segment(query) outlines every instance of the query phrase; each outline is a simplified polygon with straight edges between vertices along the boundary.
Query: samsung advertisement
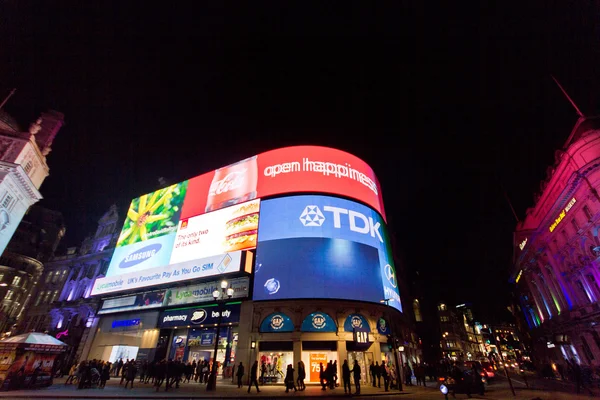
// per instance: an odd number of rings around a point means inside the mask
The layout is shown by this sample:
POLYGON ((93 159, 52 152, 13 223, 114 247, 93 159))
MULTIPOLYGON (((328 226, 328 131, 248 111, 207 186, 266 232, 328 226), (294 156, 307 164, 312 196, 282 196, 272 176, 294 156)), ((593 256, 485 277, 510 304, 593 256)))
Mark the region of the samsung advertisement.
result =
POLYGON ((266 300, 304 298, 332 298, 374 302, 378 303, 383 299, 390 299, 389 305, 402 310, 390 245, 384 222, 378 213, 359 203, 334 197, 313 195, 302 195, 261 201, 261 212, 256 260, 253 300, 266 300))

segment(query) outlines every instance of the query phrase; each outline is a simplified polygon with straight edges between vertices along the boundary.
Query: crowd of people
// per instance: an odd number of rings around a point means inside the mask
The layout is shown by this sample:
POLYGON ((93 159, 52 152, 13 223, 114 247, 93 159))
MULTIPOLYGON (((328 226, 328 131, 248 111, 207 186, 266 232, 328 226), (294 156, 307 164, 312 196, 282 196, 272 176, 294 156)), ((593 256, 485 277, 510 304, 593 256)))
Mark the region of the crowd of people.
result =
POLYGON ((138 363, 133 359, 124 361, 121 359, 113 363, 96 359, 89 361, 84 361, 71 367, 65 385, 77 384, 79 389, 83 389, 95 387, 102 389, 111 377, 120 379, 120 385, 124 385, 124 389, 133 389, 134 381, 139 377, 139 384, 152 384, 158 392, 164 383, 166 392, 173 387, 178 388, 181 382, 191 382, 208 383, 211 365, 208 361, 192 362, 185 363, 179 360, 145 361, 138 363))

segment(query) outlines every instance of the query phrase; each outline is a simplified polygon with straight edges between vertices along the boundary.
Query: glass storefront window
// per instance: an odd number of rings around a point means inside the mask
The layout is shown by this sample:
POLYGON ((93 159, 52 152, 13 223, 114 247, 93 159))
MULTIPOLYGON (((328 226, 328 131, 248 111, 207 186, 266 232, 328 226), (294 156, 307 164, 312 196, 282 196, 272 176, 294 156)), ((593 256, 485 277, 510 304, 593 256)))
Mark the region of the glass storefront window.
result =
POLYGON ((372 352, 368 352, 348 351, 348 362, 351 370, 354 365, 354 361, 356 360, 360 366, 361 370, 361 383, 365 384, 369 382, 369 368, 374 359, 372 352))
POLYGON ((293 352, 289 351, 283 351, 279 352, 275 351, 266 352, 259 352, 259 365, 261 369, 259 376, 262 376, 262 369, 263 363, 266 367, 266 372, 264 377, 266 382, 276 383, 277 382, 283 382, 288 364, 294 365, 293 352))
POLYGON ((338 357, 337 351, 315 350, 310 351, 302 351, 302 360, 304 363, 306 370, 306 378, 305 382, 314 383, 320 382, 320 363, 323 363, 323 368, 325 370, 329 361, 337 361, 338 379, 341 377, 341 366, 338 357))

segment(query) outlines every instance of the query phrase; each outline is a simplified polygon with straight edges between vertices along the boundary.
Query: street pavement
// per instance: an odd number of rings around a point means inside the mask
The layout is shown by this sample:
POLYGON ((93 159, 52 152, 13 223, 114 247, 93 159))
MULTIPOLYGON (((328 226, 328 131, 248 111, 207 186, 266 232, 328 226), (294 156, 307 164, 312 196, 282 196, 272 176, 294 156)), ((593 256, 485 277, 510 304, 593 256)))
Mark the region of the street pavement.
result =
MULTIPOLYGON (((207 392, 205 384, 189 383, 181 384, 179 388, 164 392, 164 384, 159 393, 149 384, 141 384, 136 381, 134 389, 125 389, 119 383, 120 379, 111 378, 104 389, 87 389, 79 390, 73 385, 65 386, 63 379, 56 379, 54 385, 47 388, 32 390, 19 390, 8 392, 0 392, 0 400, 19 399, 153 399, 161 398, 176 399, 225 398, 231 399, 252 398, 287 398, 291 397, 314 398, 342 398, 346 397, 361 398, 374 398, 379 400, 396 399, 402 399, 444 400, 443 396, 435 383, 428 382, 429 387, 405 386, 403 392, 395 391, 386 392, 382 389, 366 385, 362 386, 360 395, 345 396, 342 386, 332 390, 322 391, 319 385, 308 385, 306 391, 285 393, 283 385, 270 385, 260 386, 261 392, 257 393, 255 387, 249 395, 246 386, 240 389, 229 380, 218 381, 216 392, 207 392)), ((599 398, 589 395, 578 395, 567 392, 552 392, 541 390, 526 390, 516 386, 516 398, 504 382, 499 380, 489 386, 485 396, 473 395, 474 399, 513 400, 564 400, 595 399, 599 398)), ((457 394, 456 399, 467 399, 465 394, 457 394)))

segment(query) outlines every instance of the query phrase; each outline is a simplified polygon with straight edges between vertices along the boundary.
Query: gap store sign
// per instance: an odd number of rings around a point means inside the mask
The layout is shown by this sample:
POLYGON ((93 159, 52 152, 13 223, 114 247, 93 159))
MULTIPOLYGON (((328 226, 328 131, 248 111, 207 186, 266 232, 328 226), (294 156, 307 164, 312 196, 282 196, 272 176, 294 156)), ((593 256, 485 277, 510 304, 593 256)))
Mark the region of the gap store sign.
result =
POLYGON ((300 195, 262 201, 255 271, 253 300, 267 300, 301 298, 334 298, 378 303, 383 299, 391 299, 389 305, 402 310, 389 238, 384 221, 377 212, 359 203, 334 197, 314 195, 300 195))

